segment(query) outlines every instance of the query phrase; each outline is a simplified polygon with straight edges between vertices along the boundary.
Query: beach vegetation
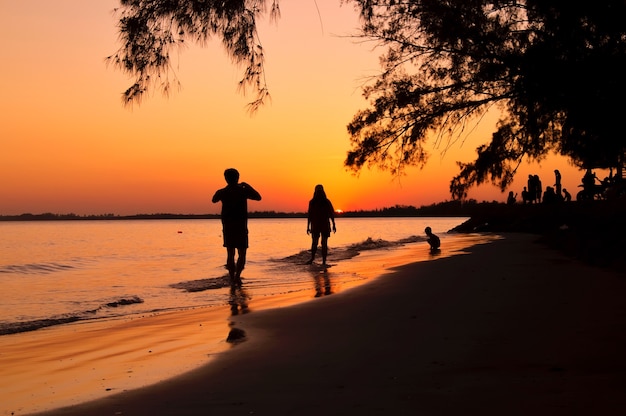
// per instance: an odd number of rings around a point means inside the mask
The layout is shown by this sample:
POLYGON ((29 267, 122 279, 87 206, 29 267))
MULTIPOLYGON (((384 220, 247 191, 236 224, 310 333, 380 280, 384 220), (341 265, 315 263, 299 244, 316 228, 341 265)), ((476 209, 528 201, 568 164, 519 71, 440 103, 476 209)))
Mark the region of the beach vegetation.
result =
MULTIPOLYGON (((401 2, 394 0, 337 0, 342 4, 352 4, 361 13, 361 28, 354 35, 357 40, 371 42, 381 51, 381 72, 364 85, 363 92, 369 106, 357 112, 347 126, 351 144, 343 164, 356 173, 365 167, 375 167, 399 176, 410 166, 422 166, 427 162, 431 146, 447 148, 460 142, 492 111, 500 116, 489 138, 477 147, 474 162, 458 162, 459 172, 449 183, 452 199, 466 199, 470 187, 490 181, 505 191, 523 160, 539 162, 553 152, 563 155, 580 168, 616 168, 622 177, 625 146, 621 123, 626 91, 626 24, 626 2, 615 0, 596 2, 572 2, 560 0, 526 0, 513 2, 492 0, 446 0, 401 2)), ((242 91, 253 90, 254 96, 249 108, 254 112, 268 99, 269 93, 264 74, 264 52, 257 28, 260 17, 276 19, 280 16, 279 0, 244 0, 217 2, 198 0, 120 0, 118 29, 122 46, 106 61, 134 77, 134 83, 122 94, 125 105, 140 102, 148 90, 157 88, 167 95, 178 81, 170 78, 170 53, 190 41, 202 44, 213 38, 219 39, 233 62, 245 68, 239 84, 242 91)))
POLYGON ((114 10, 118 18, 118 30, 121 46, 116 52, 106 58, 107 63, 126 73, 134 79, 133 84, 122 93, 122 100, 125 105, 139 104, 149 91, 156 89, 167 95, 180 84, 171 70, 171 54, 178 52, 190 42, 205 46, 213 38, 220 40, 226 52, 234 64, 245 66, 244 73, 239 83, 239 88, 244 93, 252 88, 255 92, 255 99, 248 105, 253 112, 268 99, 269 94, 264 75, 264 53, 257 30, 257 20, 268 12, 271 19, 277 19, 280 14, 278 0, 242 0, 220 1, 190 0, 120 0, 120 6, 114 10))
POLYGON ((624 111, 623 97, 626 92, 626 23, 621 17, 626 11, 626 3, 618 1, 572 3, 559 0, 505 2, 480 0, 460 1, 413 1, 409 2, 358 0, 363 20, 360 36, 386 48, 381 59, 383 70, 363 92, 370 102, 369 108, 359 111, 348 126, 352 145, 345 164, 355 170, 371 164, 399 173, 407 165, 424 165, 428 156, 426 144, 432 139, 443 148, 463 139, 464 135, 491 110, 499 111, 500 117, 489 142, 476 148, 476 161, 458 164, 460 172, 451 180, 450 189, 453 198, 464 198, 471 186, 490 181, 504 191, 511 183, 517 169, 524 159, 540 161, 552 151, 566 156, 578 167, 621 168, 625 146, 620 114, 624 111))

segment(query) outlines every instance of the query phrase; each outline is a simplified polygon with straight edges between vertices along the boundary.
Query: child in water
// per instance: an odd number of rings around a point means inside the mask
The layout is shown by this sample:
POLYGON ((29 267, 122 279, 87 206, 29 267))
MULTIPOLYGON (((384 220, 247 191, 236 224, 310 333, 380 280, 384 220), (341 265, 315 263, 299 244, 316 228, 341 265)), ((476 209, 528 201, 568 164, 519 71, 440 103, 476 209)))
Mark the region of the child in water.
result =
POLYGON ((432 231, 431 227, 426 227, 425 230, 426 235, 428 236, 427 240, 430 246, 431 251, 435 251, 439 250, 440 246, 440 241, 439 237, 432 233, 432 231))

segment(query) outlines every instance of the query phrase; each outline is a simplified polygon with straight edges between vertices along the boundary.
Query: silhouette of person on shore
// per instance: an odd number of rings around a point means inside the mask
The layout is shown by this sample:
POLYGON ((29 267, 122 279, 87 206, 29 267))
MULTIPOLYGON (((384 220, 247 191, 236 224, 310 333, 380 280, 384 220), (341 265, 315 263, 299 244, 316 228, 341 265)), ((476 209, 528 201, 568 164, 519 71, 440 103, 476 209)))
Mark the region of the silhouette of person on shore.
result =
POLYGON ((568 192, 566 188, 563 188, 563 197, 565 202, 570 202, 572 198, 570 193, 568 192))
POLYGON ((540 203, 542 199, 542 184, 540 179, 538 175, 534 175, 530 174, 528 177, 527 186, 528 184, 529 203, 540 203))
POLYGON ((427 239, 428 244, 429 242, 431 252, 434 252, 439 250, 440 246, 440 238, 432 232, 432 231, 431 227, 425 227, 425 232, 428 238, 427 239))
POLYGON ((587 169, 585 174, 582 179, 582 182, 585 190, 590 189, 588 190, 593 190, 594 186, 595 188, 595 183, 598 179, 596 175, 591 169, 587 169))
POLYGON ((528 198, 529 203, 534 203, 536 199, 536 191, 537 193, 536 187, 536 183, 533 175, 529 173, 527 182, 528 198))
POLYGON ((596 185, 596 181, 599 181, 595 173, 588 167, 582 179, 582 184, 583 190, 577 194, 577 199, 581 198, 593 200, 599 191, 600 186, 596 185))
POLYGON ((557 198, 561 199, 562 197, 562 192, 561 175, 560 171, 557 169, 554 170, 555 176, 555 190, 557 197, 557 198))
POLYGON ((549 186, 547 186, 543 197, 543 203, 546 204, 551 204, 555 203, 559 201, 558 197, 553 187, 549 186))
POLYGON ((248 243, 248 233, 247 222, 248 218, 247 209, 247 199, 261 201, 261 195, 251 186, 244 182, 239 183, 239 173, 236 169, 230 168, 224 171, 224 177, 228 185, 221 189, 217 190, 212 199, 212 203, 222 202, 221 218, 223 230, 223 245, 227 250, 227 261, 226 265, 232 285, 242 286, 241 274, 245 266, 248 243), (237 251, 238 257, 235 263, 235 251, 237 251))
POLYGON ((510 191, 507 198, 507 203, 508 205, 512 205, 516 203, 516 199, 517 195, 516 193, 515 195, 513 191, 510 191))
POLYGON ((543 192, 542 183, 539 176, 535 174, 533 179, 535 184, 536 197, 535 195, 535 199, 537 203, 543 202, 542 201, 542 194, 543 192))
POLYGON ((307 234, 310 234, 312 238, 311 251, 311 258, 306 264, 312 264, 316 254, 319 241, 321 236, 321 245, 323 266, 326 266, 326 262, 328 250, 327 242, 330 235, 332 222, 332 231, 336 232, 335 218, 333 205, 327 197, 322 185, 316 185, 314 191, 313 197, 309 203, 307 221, 307 234))
POLYGON ((522 200, 525 205, 528 201, 528 203, 532 203, 530 193, 527 189, 527 187, 523 187, 523 190, 521 194, 522 196, 522 200))

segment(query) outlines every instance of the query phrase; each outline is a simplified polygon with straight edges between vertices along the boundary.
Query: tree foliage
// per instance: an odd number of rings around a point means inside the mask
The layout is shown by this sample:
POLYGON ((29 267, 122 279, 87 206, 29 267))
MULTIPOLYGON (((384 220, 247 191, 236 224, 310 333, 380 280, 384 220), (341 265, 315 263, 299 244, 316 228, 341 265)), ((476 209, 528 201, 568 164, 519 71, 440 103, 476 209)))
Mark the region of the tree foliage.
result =
POLYGON ((381 58, 383 72, 363 91, 371 106, 357 113, 348 126, 352 145, 344 164, 357 171, 365 165, 375 165, 398 173, 408 165, 422 166, 427 160, 426 144, 429 140, 454 140, 472 120, 477 120, 494 106, 501 111, 502 117, 489 143, 478 147, 476 161, 469 163, 458 163, 460 171, 449 187, 454 198, 466 198, 469 187, 489 180, 504 190, 511 182, 515 172, 524 157, 540 160, 552 150, 567 156, 578 165, 588 167, 616 167, 618 155, 623 155, 625 142, 621 133, 621 116, 624 109, 623 98, 626 91, 625 69, 626 24, 623 18, 626 7, 625 1, 575 2, 560 0, 495 1, 479 0, 380 1, 357 0, 364 22, 360 36, 378 42, 387 51, 381 58))
MULTIPOLYGON (((376 166, 398 175, 409 165, 421 166, 428 160, 428 141, 451 143, 492 108, 502 115, 489 142, 478 147, 475 162, 459 163, 459 174, 451 180, 450 190, 454 198, 465 198, 470 187, 490 181, 505 190, 523 159, 540 160, 552 151, 565 155, 581 167, 615 167, 626 150, 621 127, 626 91, 626 0, 580 2, 558 0, 337 0, 341 3, 353 3, 361 13, 362 27, 358 36, 375 42, 383 48, 381 73, 364 87, 364 95, 369 101, 369 107, 356 113, 348 127, 352 144, 344 164, 355 172, 366 166, 376 166)), ((120 0, 119 15, 120 50, 108 58, 110 63, 135 77, 135 81, 122 96, 126 104, 137 102, 152 88, 170 91, 170 52, 190 41, 204 43, 213 37, 218 37, 234 62, 246 66, 239 86, 253 88, 256 95, 250 109, 257 109, 268 96, 263 70, 264 54, 257 32, 257 19, 267 13, 274 19, 280 14, 278 0, 120 0)))
POLYGON ((175 79, 171 79, 171 53, 176 49, 184 46, 189 41, 204 44, 214 37, 219 39, 233 62, 245 66, 244 74, 238 86, 245 91, 248 86, 255 90, 256 96, 250 106, 253 111, 260 106, 268 96, 268 90, 264 78, 264 54, 257 32, 257 19, 268 11, 266 7, 269 2, 271 18, 277 18, 280 12, 277 0, 120 0, 120 7, 115 10, 119 16, 118 28, 121 46, 117 52, 107 58, 109 63, 134 77, 134 82, 123 94, 123 103, 128 104, 139 103, 146 93, 153 89, 160 89, 164 94, 168 94, 175 79))

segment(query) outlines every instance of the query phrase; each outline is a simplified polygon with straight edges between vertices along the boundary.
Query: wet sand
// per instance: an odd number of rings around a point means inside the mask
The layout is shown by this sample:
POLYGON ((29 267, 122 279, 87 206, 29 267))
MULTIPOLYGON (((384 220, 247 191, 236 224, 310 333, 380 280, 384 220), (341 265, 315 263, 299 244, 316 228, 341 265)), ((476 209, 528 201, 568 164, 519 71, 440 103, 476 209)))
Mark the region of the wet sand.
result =
MULTIPOLYGON (((358 257, 336 262, 332 268, 325 271, 319 264, 302 265, 311 275, 311 287, 279 292, 271 296, 261 295, 244 284, 244 288, 231 293, 231 305, 137 315, 114 319, 83 321, 0 337, 0 415, 23 415, 86 402, 159 382, 207 364, 222 352, 233 347, 227 339, 236 321, 233 316, 273 308, 282 308, 331 294, 335 295, 380 275, 388 268, 397 265, 432 258, 422 243, 388 249, 365 251, 358 257)), ((446 237, 446 250, 443 255, 449 255, 476 241, 484 241, 484 236, 459 234, 446 237)))
MULTIPOLYGON (((626 345, 626 276, 585 265, 535 242, 536 237, 528 234, 505 234, 505 238, 471 247, 464 254, 411 264, 411 253, 385 264, 361 263, 371 273, 385 274, 361 286, 306 302, 222 318, 224 324, 202 332, 196 328, 207 318, 198 311, 179 312, 127 323, 126 330, 103 328, 108 337, 125 333, 113 345, 93 343, 95 367, 109 356, 121 354, 115 348, 142 350, 146 345, 136 340, 162 333, 162 340, 128 361, 134 365, 145 354, 162 353, 166 361, 171 350, 193 355, 202 337, 221 336, 233 327, 245 332, 245 339, 232 348, 225 348, 203 366, 144 388, 131 390, 72 407, 48 411, 48 415, 284 415, 355 414, 378 415, 587 415, 591 414, 616 415, 626 413, 626 359, 624 352, 626 345)), ((182 359, 171 364, 191 365, 196 358, 182 359)), ((37 357, 33 357, 22 365, 34 367, 37 357)), ((109 383, 119 389, 121 384, 105 380, 101 388, 109 383)), ((58 345, 59 354, 65 347, 66 337, 58 345)), ((154 372, 168 373, 157 365, 154 372)), ((63 359, 72 359, 71 349, 63 359)), ((88 342, 83 336, 75 342, 88 342)))

